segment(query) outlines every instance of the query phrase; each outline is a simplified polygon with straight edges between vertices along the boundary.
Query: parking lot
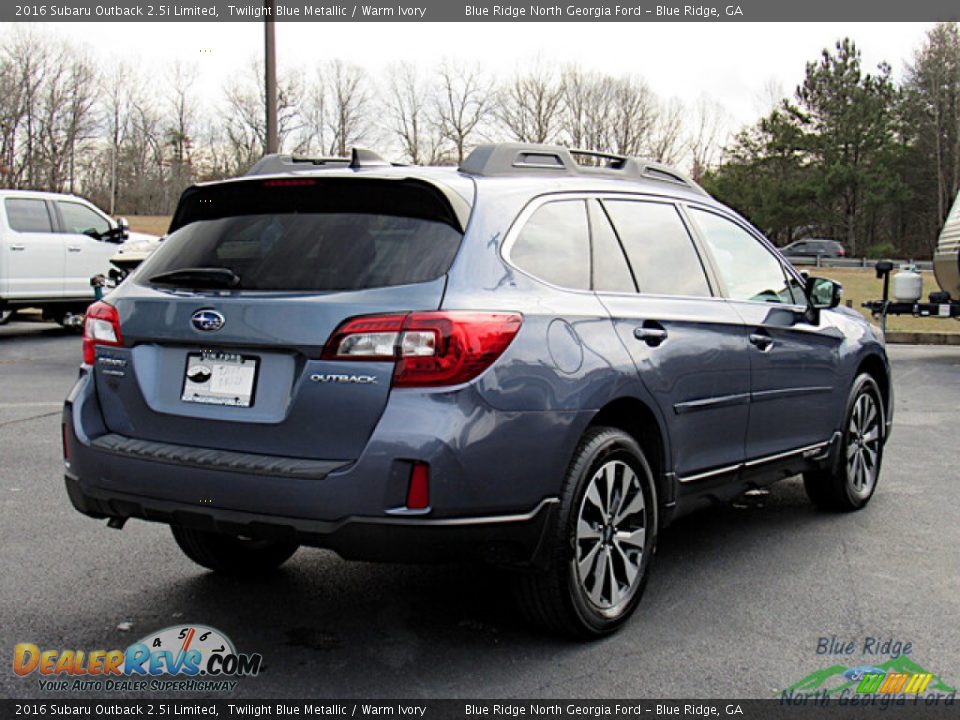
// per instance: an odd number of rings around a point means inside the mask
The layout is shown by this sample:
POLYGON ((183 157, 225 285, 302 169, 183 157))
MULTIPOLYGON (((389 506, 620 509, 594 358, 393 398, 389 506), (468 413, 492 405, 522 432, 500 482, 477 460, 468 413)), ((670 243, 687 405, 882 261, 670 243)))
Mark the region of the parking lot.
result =
POLYGON ((329 552, 304 548, 271 579, 243 582, 208 575, 180 554, 165 526, 132 521, 120 532, 74 512, 63 490, 60 442, 60 404, 75 376, 81 353, 79 337, 52 324, 15 322, 0 329, 0 554, 3 577, 0 590, 0 697, 43 697, 35 676, 19 679, 9 668, 14 644, 28 641, 44 648, 122 648, 150 632, 185 622, 209 624, 225 632, 242 652, 261 652, 266 667, 258 677, 242 680, 233 697, 486 697, 490 698, 767 697, 832 664, 879 664, 887 657, 817 655, 820 637, 863 643, 867 637, 913 644, 910 659, 955 688, 960 682, 960 632, 954 619, 960 615, 956 484, 960 481, 957 408, 960 402, 960 348, 891 347, 897 403, 895 425, 877 494, 865 512, 830 516, 813 510, 797 477, 728 505, 686 517, 662 534, 651 580, 639 612, 621 633, 600 642, 571 644, 531 631, 514 614, 505 579, 494 571, 457 567, 386 566, 346 562, 329 552))

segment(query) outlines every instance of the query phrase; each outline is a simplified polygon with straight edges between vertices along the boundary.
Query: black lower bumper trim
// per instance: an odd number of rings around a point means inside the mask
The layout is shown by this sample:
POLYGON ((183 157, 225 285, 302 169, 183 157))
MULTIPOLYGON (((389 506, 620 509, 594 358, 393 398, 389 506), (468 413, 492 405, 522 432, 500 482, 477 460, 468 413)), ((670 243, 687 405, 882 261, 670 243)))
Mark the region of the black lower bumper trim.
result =
POLYGON ((346 559, 411 563, 476 559, 497 564, 524 567, 540 567, 544 559, 544 538, 560 504, 556 498, 545 499, 529 512, 521 514, 464 518, 396 517, 351 517, 335 522, 283 517, 192 505, 165 500, 124 494, 87 486, 68 473, 64 478, 71 502, 78 511, 95 518, 134 518, 203 530, 255 538, 293 540, 303 545, 332 549, 346 559))
POLYGON ((95 438, 91 444, 95 449, 141 459, 208 469, 308 479, 322 479, 331 472, 348 464, 346 460, 309 460, 194 447, 131 438, 111 433, 95 438))

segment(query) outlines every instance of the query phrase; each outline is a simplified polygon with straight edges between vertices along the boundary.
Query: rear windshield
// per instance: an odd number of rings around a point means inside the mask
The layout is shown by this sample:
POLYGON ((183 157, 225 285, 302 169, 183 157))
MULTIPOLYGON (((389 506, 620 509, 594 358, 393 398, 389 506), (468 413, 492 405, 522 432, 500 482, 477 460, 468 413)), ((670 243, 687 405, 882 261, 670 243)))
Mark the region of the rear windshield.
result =
POLYGON ((158 275, 191 268, 227 268, 240 278, 236 289, 288 291, 321 291, 354 290, 424 282, 440 277, 449 270, 463 237, 443 196, 434 188, 388 181, 257 181, 195 189, 185 194, 172 223, 173 230, 158 251, 145 262, 137 274, 137 282, 147 284, 158 275))

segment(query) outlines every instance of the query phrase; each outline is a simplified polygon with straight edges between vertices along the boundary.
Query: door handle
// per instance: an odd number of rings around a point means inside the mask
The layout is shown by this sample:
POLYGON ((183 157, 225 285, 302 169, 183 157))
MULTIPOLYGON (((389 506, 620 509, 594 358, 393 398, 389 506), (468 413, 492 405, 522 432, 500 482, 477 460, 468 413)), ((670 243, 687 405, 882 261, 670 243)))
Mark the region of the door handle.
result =
POLYGON ((667 330, 655 322, 649 321, 642 326, 634 329, 634 337, 652 347, 659 346, 668 336, 667 330))
POLYGON ((17 244, 19 245, 10 245, 10 250, 15 252, 19 251, 23 251, 26 249, 25 245, 21 245, 17 244))
POLYGON ((771 349, 774 344, 774 339, 764 331, 760 331, 749 334, 749 341, 760 350, 765 352, 771 349))
POLYGON ((79 246, 68 246, 68 251, 76 253, 81 251, 81 247, 79 246))

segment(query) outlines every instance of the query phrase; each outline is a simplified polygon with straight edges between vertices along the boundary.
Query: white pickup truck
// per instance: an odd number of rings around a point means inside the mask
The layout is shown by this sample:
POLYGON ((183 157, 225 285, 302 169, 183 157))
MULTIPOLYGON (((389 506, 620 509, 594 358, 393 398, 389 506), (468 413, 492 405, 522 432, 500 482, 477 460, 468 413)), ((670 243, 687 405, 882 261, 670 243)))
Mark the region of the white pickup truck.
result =
POLYGON ((79 319, 94 297, 91 276, 110 273, 111 259, 128 239, 140 241, 157 238, 138 234, 131 238, 125 219, 114 220, 87 200, 71 195, 30 191, 0 190, 0 323, 19 308, 31 307, 42 309, 44 317, 67 325, 74 319, 79 319))

